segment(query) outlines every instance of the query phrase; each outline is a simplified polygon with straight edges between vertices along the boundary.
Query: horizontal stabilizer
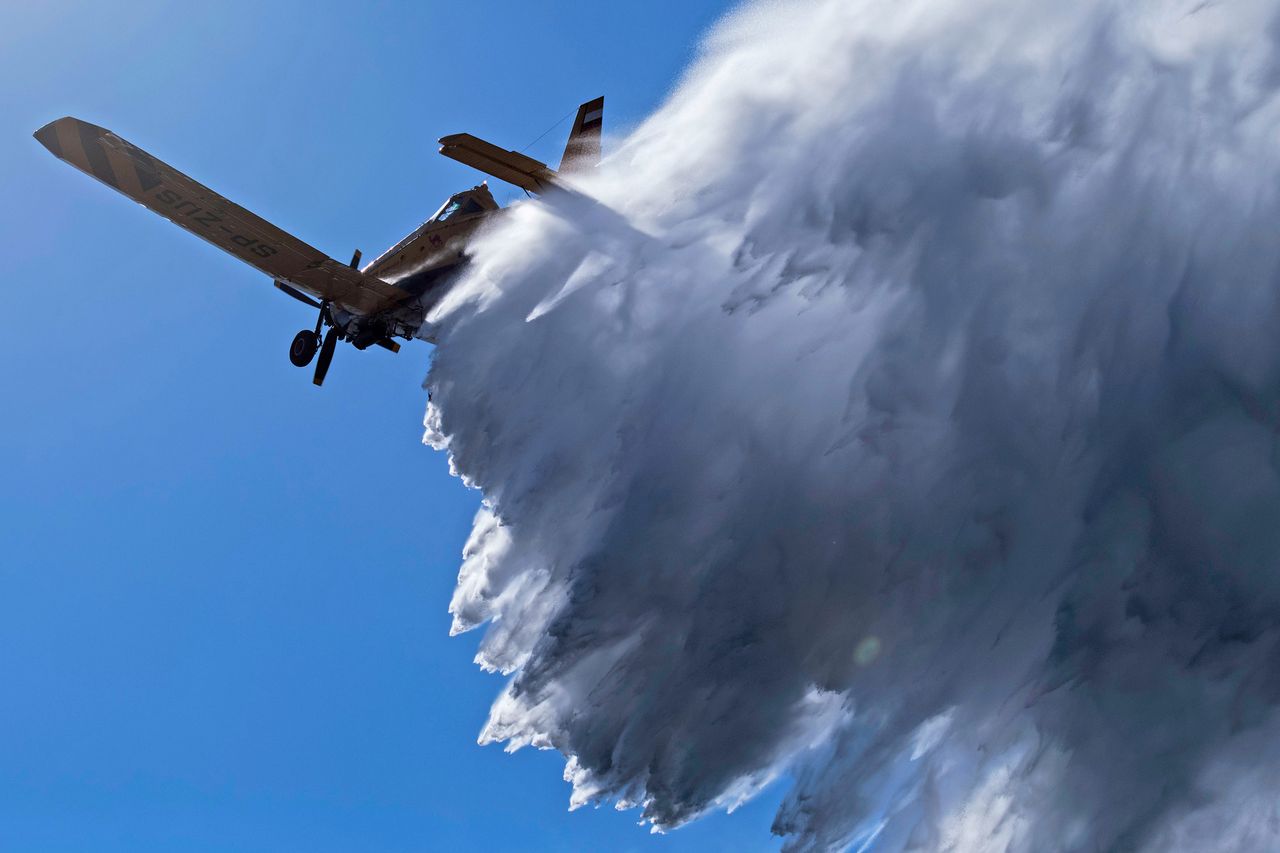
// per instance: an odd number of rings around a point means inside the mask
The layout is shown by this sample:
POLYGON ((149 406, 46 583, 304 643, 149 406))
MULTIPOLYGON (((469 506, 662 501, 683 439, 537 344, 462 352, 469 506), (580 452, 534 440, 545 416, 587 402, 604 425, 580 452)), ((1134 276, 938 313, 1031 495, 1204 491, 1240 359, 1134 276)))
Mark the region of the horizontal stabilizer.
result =
POLYGON ((376 314, 400 302, 407 294, 387 283, 336 260, 227 199, 105 129, 69 116, 47 124, 33 135, 53 155, 280 282, 285 282, 298 292, 359 315, 376 314))
POLYGON ((468 134, 463 133, 443 137, 439 141, 441 145, 439 152, 444 155, 533 193, 545 193, 548 189, 558 186, 556 172, 545 164, 517 152, 504 149, 468 134))

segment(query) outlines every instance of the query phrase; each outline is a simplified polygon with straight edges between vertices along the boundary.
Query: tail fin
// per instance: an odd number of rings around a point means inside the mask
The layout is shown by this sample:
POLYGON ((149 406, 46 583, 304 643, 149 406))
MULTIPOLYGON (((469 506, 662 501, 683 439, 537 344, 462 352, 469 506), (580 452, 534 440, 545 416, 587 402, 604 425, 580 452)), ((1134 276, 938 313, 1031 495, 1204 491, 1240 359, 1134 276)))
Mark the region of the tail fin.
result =
POLYGON ((604 98, 599 97, 581 105, 578 110, 559 168, 560 172, 569 173, 595 167, 601 158, 601 141, 604 98))
POLYGON ((557 180, 561 171, 570 173, 595 166, 599 162, 604 98, 600 97, 580 106, 561 162, 560 172, 553 170, 543 163, 518 152, 506 150, 468 134, 455 134, 441 138, 439 153, 520 187, 531 193, 541 193, 558 186, 563 187, 557 180))

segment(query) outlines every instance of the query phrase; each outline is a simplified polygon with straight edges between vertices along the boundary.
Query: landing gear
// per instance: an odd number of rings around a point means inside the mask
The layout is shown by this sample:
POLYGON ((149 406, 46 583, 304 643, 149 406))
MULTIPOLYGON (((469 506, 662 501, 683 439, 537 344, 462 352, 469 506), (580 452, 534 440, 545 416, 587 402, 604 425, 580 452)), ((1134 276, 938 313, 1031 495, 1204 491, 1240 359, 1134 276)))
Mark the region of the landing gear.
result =
MULTIPOLYGON (((390 339, 384 326, 377 326, 373 337, 352 337, 346 327, 340 329, 331 311, 328 301, 317 302, 282 282, 276 281, 277 287, 298 299, 319 308, 315 330, 302 330, 295 335, 290 347, 289 357, 292 364, 298 367, 305 367, 315 360, 313 384, 319 386, 323 384, 333 358, 337 343, 343 340, 351 341, 358 348, 363 349, 372 344, 378 344, 396 353, 400 346, 390 339), (327 325, 329 329, 321 336, 327 325)), ((353 267, 358 263, 360 254, 358 250, 352 260, 353 267)))
POLYGON ((332 360, 339 336, 339 332, 337 328, 331 326, 325 335, 319 358, 317 362, 313 379, 313 384, 317 386, 322 385, 332 360))
POLYGON ((298 367, 304 367, 311 363, 321 344, 320 336, 312 330, 303 330, 297 333, 290 346, 289 357, 292 364, 298 367))
MULTIPOLYGON (((344 324, 341 329, 330 309, 329 300, 318 301, 285 281, 275 280, 274 285, 286 294, 319 310, 314 331, 304 330, 297 333, 291 343, 289 356, 291 363, 298 367, 306 367, 319 354, 313 377, 313 384, 319 386, 323 384, 333 357, 337 343, 341 340, 355 340, 348 336, 351 315, 344 313, 344 324), (322 339, 322 333, 327 325, 329 329, 322 339)), ((389 339, 373 341, 395 352, 400 348, 389 339)), ((349 266, 358 271, 361 252, 356 249, 349 266)), ((357 346, 363 349, 367 344, 357 346)))
POLYGON ((320 310, 315 329, 299 331, 291 343, 289 355, 291 363, 298 367, 306 367, 314 360, 318 351, 319 355, 312 382, 317 386, 322 385, 332 360, 337 342, 344 337, 337 327, 329 310, 329 302, 316 303, 320 310), (321 332, 327 324, 328 332, 322 337, 321 332))

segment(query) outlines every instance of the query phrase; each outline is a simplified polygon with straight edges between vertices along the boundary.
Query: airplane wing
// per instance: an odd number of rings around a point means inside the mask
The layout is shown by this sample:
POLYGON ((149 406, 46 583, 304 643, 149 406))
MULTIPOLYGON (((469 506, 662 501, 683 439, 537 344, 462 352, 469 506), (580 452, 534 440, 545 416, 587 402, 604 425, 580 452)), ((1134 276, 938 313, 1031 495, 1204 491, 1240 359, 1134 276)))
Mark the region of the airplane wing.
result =
POLYGON ((406 293, 387 283, 336 260, 232 202, 105 129, 69 116, 49 123, 34 133, 35 138, 57 157, 266 274, 303 292, 358 315, 376 314, 402 300, 406 293))

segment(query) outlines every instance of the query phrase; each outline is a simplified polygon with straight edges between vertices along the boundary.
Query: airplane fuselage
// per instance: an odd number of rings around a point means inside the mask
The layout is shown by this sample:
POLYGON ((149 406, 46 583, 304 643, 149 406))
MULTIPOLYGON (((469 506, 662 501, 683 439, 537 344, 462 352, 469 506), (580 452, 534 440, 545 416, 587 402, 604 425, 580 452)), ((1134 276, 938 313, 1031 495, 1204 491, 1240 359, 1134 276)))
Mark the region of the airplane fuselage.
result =
POLYGON ((377 277, 407 294, 406 298, 377 315, 357 315, 347 312, 335 312, 334 319, 359 349, 383 337, 416 337, 426 317, 452 285, 466 264, 468 243, 479 228, 501 211, 484 183, 451 196, 432 217, 361 270, 362 274, 377 277))

